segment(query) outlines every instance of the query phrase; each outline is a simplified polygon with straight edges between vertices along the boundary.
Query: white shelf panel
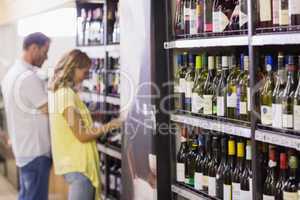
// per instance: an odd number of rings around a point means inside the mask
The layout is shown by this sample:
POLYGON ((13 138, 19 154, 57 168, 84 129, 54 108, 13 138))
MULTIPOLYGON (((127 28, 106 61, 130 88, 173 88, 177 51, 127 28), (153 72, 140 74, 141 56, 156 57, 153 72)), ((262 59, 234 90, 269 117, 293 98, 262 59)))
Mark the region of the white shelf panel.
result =
POLYGON ((94 93, 86 92, 82 92, 79 94, 82 100, 85 101, 100 102, 104 102, 105 97, 102 95, 101 95, 94 93))
POLYGON ((105 58, 106 48, 105 46, 87 46, 83 47, 77 47, 77 48, 86 53, 87 53, 88 56, 92 58, 105 58))
POLYGON ((111 148, 104 146, 106 145, 101 144, 97 144, 98 151, 99 151, 114 158, 121 160, 122 158, 121 152, 119 152, 111 148))
POLYGON ((264 142, 272 144, 281 146, 295 149, 299 151, 300 151, 300 135, 298 139, 298 137, 294 135, 291 135, 282 133, 278 133, 273 131, 261 130, 256 130, 255 133, 255 139, 258 141, 264 142))
POLYGON ((184 48, 191 48, 210 47, 220 47, 239 46, 246 46, 249 44, 248 40, 248 36, 231 36, 229 37, 216 37, 212 38, 194 39, 185 39, 177 40, 169 42, 165 42, 164 45, 165 49, 184 48))
POLYGON ((121 101, 120 103, 120 98, 116 97, 107 96, 106 98, 106 102, 114 105, 120 105, 121 101))
POLYGON ((225 122, 214 120, 198 117, 189 116, 185 115, 171 115, 171 120, 175 122, 182 123, 196 127, 199 127, 204 129, 216 131, 218 132, 222 132, 226 134, 243 137, 247 138, 251 138, 251 129, 248 127, 243 126, 236 124, 231 123, 229 122, 225 122))
POLYGON ((206 197, 195 192, 193 192, 193 191, 183 187, 182 186, 172 185, 171 188, 172 188, 172 192, 173 192, 189 200, 207 200, 210 199, 206 197))
POLYGON ((269 34, 261 35, 256 35, 252 37, 252 45, 256 46, 273 45, 287 45, 300 44, 300 33, 274 33, 276 34, 272 34, 268 35, 269 34))

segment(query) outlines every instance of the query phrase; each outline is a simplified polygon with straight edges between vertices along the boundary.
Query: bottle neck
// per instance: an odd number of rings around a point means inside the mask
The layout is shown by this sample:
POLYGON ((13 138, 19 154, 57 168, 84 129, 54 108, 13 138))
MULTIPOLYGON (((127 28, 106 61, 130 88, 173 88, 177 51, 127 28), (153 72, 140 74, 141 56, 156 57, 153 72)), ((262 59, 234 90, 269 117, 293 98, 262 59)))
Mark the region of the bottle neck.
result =
POLYGON ((292 178, 296 178, 297 173, 297 169, 295 169, 291 168, 290 171, 289 177, 292 178))

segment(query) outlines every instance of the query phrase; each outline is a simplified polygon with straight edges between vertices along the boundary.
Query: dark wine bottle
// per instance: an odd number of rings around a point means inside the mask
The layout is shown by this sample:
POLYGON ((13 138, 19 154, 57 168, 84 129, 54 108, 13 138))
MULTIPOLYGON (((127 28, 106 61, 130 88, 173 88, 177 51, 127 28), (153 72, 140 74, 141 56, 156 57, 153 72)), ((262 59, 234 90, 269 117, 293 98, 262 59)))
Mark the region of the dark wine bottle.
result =
POLYGON ((248 7, 247 0, 240 0, 240 5, 239 20, 239 25, 241 30, 247 30, 248 28, 248 7))
POLYGON ((208 174, 209 168, 209 164, 212 158, 211 151, 211 136, 209 134, 211 133, 207 133, 205 136, 205 149, 206 155, 204 163, 203 180, 203 190, 206 192, 208 192, 208 178, 209 178, 208 174))
POLYGON ((221 139, 221 161, 216 174, 216 190, 217 196, 219 199, 223 199, 223 188, 224 176, 224 172, 226 167, 227 161, 227 156, 228 142, 227 137, 223 136, 221 139))
POLYGON ((237 162, 234 170, 232 176, 232 199, 235 200, 239 200, 240 198, 241 179, 244 167, 244 162, 245 150, 244 143, 243 139, 239 139, 239 140, 237 143, 237 162))
POLYGON ((191 11, 190 2, 192 0, 185 0, 184 13, 184 24, 185 28, 184 30, 184 34, 189 35, 190 33, 190 15, 191 11))
POLYGON ((253 200, 252 179, 252 149, 251 140, 249 140, 247 141, 246 150, 246 162, 244 170, 241 176, 241 188, 240 199, 243 200, 253 200))
POLYGON ((203 176, 205 160, 204 145, 204 139, 202 135, 199 135, 198 138, 198 151, 196 161, 196 168, 194 178, 194 187, 195 189, 200 191, 203 190, 203 176))
POLYGON ((219 140, 217 136, 214 136, 212 140, 212 146, 213 154, 211 162, 209 163, 209 167, 208 176, 209 174, 208 181, 208 194, 213 197, 214 197, 217 195, 216 188, 216 175, 219 164, 220 151, 219 144, 219 140))
POLYGON ((177 0, 176 5, 175 19, 174 24, 175 22, 174 27, 176 36, 177 35, 183 35, 184 33, 184 9, 185 3, 184 5, 184 0, 177 0))
POLYGON ((235 148, 235 141, 233 137, 230 137, 228 141, 228 161, 225 168, 224 173, 223 193, 223 199, 230 200, 232 199, 232 175, 234 171, 235 167, 235 157, 236 153, 235 148))
POLYGON ((205 0, 204 9, 204 31, 207 32, 212 32, 213 30, 212 12, 213 6, 213 1, 211 0, 205 0))
POLYGON ((286 200, 298 200, 298 180, 296 176, 297 176, 298 161, 296 156, 292 155, 289 159, 289 176, 287 180, 284 185, 283 194, 283 199, 286 200))
POLYGON ((197 1, 196 10, 196 14, 197 18, 196 21, 197 29, 197 33, 203 33, 204 31, 204 0, 199 0, 197 1))
POLYGON ((287 157, 286 153, 282 152, 281 154, 280 152, 280 168, 279 177, 276 186, 276 192, 275 199, 278 200, 283 200, 283 193, 284 185, 287 180, 288 170, 287 172, 288 168, 287 161, 287 157))
POLYGON ((187 134, 187 127, 182 127, 181 130, 181 143, 180 148, 177 155, 177 166, 176 164, 177 170, 177 182, 184 183, 186 182, 185 178, 187 169, 186 171, 187 166, 185 165, 187 157, 188 149, 187 138, 186 140, 187 134))
POLYGON ((265 181, 263 187, 263 200, 269 200, 273 199, 275 200, 276 186, 277 182, 276 169, 277 166, 276 157, 275 147, 270 146, 269 149, 269 166, 266 180, 265 181))

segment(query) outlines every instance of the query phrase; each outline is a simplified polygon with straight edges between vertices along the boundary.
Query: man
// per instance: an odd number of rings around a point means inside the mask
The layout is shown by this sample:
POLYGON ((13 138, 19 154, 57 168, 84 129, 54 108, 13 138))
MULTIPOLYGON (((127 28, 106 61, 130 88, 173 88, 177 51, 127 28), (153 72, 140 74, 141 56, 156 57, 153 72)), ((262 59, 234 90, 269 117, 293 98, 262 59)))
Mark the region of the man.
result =
POLYGON ((49 122, 47 113, 48 111, 48 97, 44 82, 37 76, 37 69, 41 68, 44 62, 47 58, 50 43, 50 39, 42 33, 34 33, 29 35, 24 39, 23 46, 23 51, 22 58, 13 65, 5 76, 2 85, 2 89, 7 119, 8 130, 11 141, 16 163, 19 168, 20 189, 19 200, 48 200, 48 186, 50 167, 51 167, 49 122))

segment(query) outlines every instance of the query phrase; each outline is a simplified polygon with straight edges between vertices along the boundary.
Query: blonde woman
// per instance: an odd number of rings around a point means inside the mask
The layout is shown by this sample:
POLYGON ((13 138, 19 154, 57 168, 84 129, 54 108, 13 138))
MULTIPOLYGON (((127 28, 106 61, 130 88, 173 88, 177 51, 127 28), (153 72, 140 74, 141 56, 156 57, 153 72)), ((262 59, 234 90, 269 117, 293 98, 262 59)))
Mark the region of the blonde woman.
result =
POLYGON ((90 113, 86 106, 80 99, 75 89, 85 78, 88 74, 91 66, 91 61, 87 55, 79 50, 72 50, 59 61, 55 70, 53 79, 50 83, 49 104, 53 161, 56 175, 63 175, 69 186, 69 200, 90 200, 99 199, 99 188, 100 183, 99 178, 99 159, 95 141, 99 136, 117 128, 121 127, 121 120, 114 120, 109 123, 104 125, 100 128, 93 128, 93 124, 90 113))

